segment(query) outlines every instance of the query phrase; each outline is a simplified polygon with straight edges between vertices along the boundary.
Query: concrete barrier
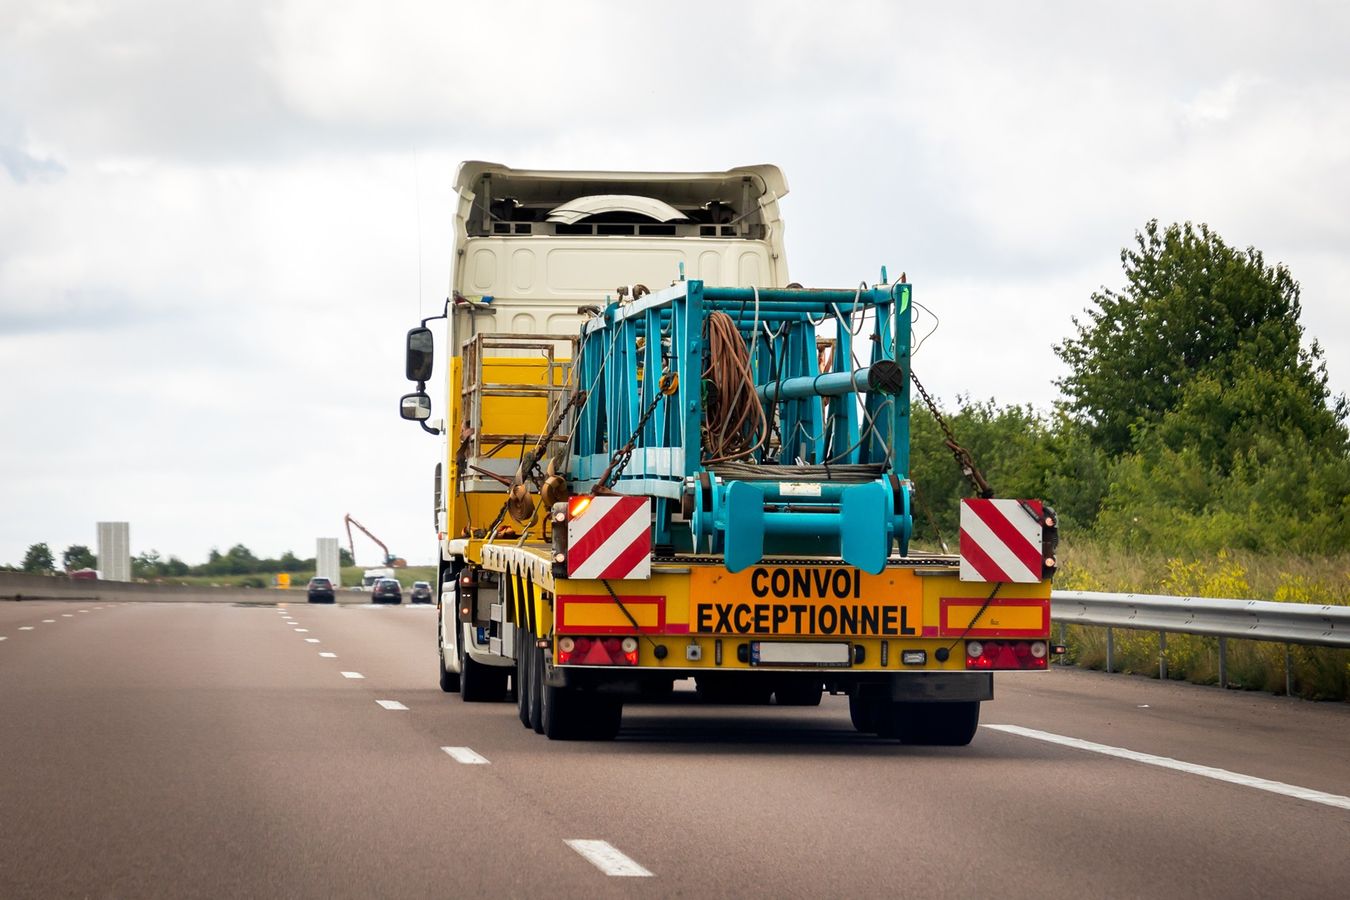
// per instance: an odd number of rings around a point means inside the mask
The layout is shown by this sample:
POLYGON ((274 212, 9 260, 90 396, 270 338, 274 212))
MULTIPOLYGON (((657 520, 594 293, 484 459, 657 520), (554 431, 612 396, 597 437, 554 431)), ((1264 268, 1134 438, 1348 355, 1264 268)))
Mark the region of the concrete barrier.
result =
MULTIPOLYGON (((303 588, 282 589, 266 588, 212 587, 166 584, 134 583, 99 580, 72 580, 63 576, 48 576, 20 573, 0 572, 0 600, 13 601, 38 600, 86 600, 100 602, 131 601, 146 602, 221 602, 265 604, 307 602, 307 591, 303 588)), ((338 601, 367 602, 369 594, 338 591, 338 601)))

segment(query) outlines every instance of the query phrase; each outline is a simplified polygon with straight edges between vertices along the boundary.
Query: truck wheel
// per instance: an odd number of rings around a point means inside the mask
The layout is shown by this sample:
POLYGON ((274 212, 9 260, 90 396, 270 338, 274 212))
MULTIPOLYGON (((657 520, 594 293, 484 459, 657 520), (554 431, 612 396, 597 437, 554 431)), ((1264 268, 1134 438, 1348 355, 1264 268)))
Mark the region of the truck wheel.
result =
POLYGON ((522 630, 517 629, 516 650, 516 670, 515 675, 518 718, 523 726, 527 728, 531 727, 530 709, 533 677, 529 647, 522 630))
POLYGON ((872 734, 877 733, 878 706, 874 698, 859 692, 849 695, 849 703, 850 717, 855 730, 861 733, 872 734))
POLYGON ((448 693, 454 693, 460 691, 460 674, 447 671, 442 631, 438 626, 437 636, 439 663, 439 682, 441 690, 448 693))
POLYGON ((619 698, 578 691, 571 688, 543 684, 544 657, 542 648, 537 648, 532 667, 534 671, 534 694, 538 699, 539 721, 538 730, 552 740, 612 740, 618 734, 622 717, 622 702, 619 698))
POLYGON ((570 691, 563 687, 544 685, 541 692, 541 718, 542 732, 551 740, 567 740, 574 739, 577 730, 575 700, 570 691))
POLYGON ((585 713, 586 724, 583 739, 598 741, 614 740, 621 728, 623 704, 621 699, 613 697, 590 695, 584 697, 587 707, 585 713))
POLYGON ((543 648, 533 647, 526 650, 530 657, 529 669, 530 673, 529 702, 528 707, 529 713, 529 725, 537 734, 544 734, 542 711, 544 652, 543 648))
POLYGON ((819 682, 791 682, 776 688, 775 693, 776 704, 783 706, 819 706, 823 691, 823 685, 819 682))
POLYGON ((574 689, 544 685, 541 698, 542 722, 545 735, 552 740, 580 740, 599 741, 614 740, 619 730, 622 718, 622 703, 619 699, 591 693, 583 693, 574 689))
POLYGON ((906 702, 892 704, 896 735, 905 745, 964 746, 970 743, 978 728, 980 701, 960 701, 937 703, 918 703, 906 702))
POLYGON ((478 664, 463 649, 464 642, 461 637, 458 648, 460 663, 460 695, 465 702, 499 702, 505 699, 509 669, 478 664))

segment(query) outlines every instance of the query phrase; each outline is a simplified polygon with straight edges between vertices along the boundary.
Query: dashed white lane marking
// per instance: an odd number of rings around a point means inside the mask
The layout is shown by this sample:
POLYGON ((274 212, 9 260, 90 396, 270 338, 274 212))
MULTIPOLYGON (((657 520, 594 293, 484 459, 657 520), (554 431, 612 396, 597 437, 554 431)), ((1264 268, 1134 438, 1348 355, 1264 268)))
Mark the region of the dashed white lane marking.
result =
POLYGON ((7 636, 0 635, 0 641, 2 641, 7 640, 7 636))
POLYGON ((53 623, 57 620, 53 619, 45 619, 41 621, 44 623, 53 623))
POLYGON ((605 841, 599 840, 569 839, 564 842, 607 875, 614 876, 641 877, 651 877, 653 873, 643 867, 605 841))
POLYGON ((77 611, 80 613, 86 613, 90 610, 86 609, 81 609, 77 611))
POLYGON ((337 654, 332 652, 320 652, 318 656, 325 658, 336 658, 337 654))
POLYGON ((75 616, 73 614, 65 613, 67 614, 62 614, 62 618, 63 617, 73 618, 75 616))
POLYGON ((320 643, 320 639, 316 638, 305 638, 305 641, 309 643, 320 643))
POLYGON ((387 710, 401 710, 406 711, 409 709, 405 705, 398 701, 390 700, 377 700, 376 702, 382 707, 387 710))
POLYGON ((467 747, 447 747, 440 748, 446 753, 460 763, 465 764, 488 764, 489 760, 467 747))
POLYGON ((353 679, 362 679, 366 676, 358 672, 343 671, 341 673, 344 678, 353 679))
POLYGON ((298 633, 308 633, 309 630, 306 628, 295 628, 294 631, 298 633))
POLYGON ((34 630, 34 626, 20 626, 19 629, 21 631, 30 631, 34 630))
POLYGON ((1174 759, 1012 725, 993 724, 982 727, 1069 747, 1170 769, 1334 807, 1350 810, 1350 797, 1343 796, 1233 772, 1223 769, 1190 763, 1174 759))

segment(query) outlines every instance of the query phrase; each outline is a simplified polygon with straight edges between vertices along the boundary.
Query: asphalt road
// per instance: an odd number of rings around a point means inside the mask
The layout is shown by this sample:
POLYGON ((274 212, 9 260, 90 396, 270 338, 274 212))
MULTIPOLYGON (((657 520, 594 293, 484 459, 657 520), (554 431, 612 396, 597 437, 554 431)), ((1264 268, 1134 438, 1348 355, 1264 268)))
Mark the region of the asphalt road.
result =
POLYGON ((0 897, 374 897, 833 896, 1342 897, 1350 877, 1350 707, 1075 671, 999 676, 976 739, 968 749, 910 748, 853 732, 843 697, 827 697, 819 709, 699 706, 680 690, 669 704, 626 707, 621 738, 612 744, 552 743, 522 728, 511 705, 466 704, 436 688, 433 614, 429 608, 142 603, 10 602, 0 612, 0 897))

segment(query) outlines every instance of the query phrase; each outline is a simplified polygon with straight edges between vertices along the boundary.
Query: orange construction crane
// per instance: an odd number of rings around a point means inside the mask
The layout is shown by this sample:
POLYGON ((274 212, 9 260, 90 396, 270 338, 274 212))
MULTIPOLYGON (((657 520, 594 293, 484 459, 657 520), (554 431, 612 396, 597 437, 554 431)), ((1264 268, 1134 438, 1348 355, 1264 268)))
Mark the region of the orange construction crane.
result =
POLYGON ((390 552, 386 544, 378 538, 364 526, 350 515, 346 514, 344 518, 349 542, 349 550, 355 565, 355 558, 354 543, 351 529, 353 525, 378 545, 383 552, 382 564, 398 568, 406 567, 406 560, 395 556, 390 552))

